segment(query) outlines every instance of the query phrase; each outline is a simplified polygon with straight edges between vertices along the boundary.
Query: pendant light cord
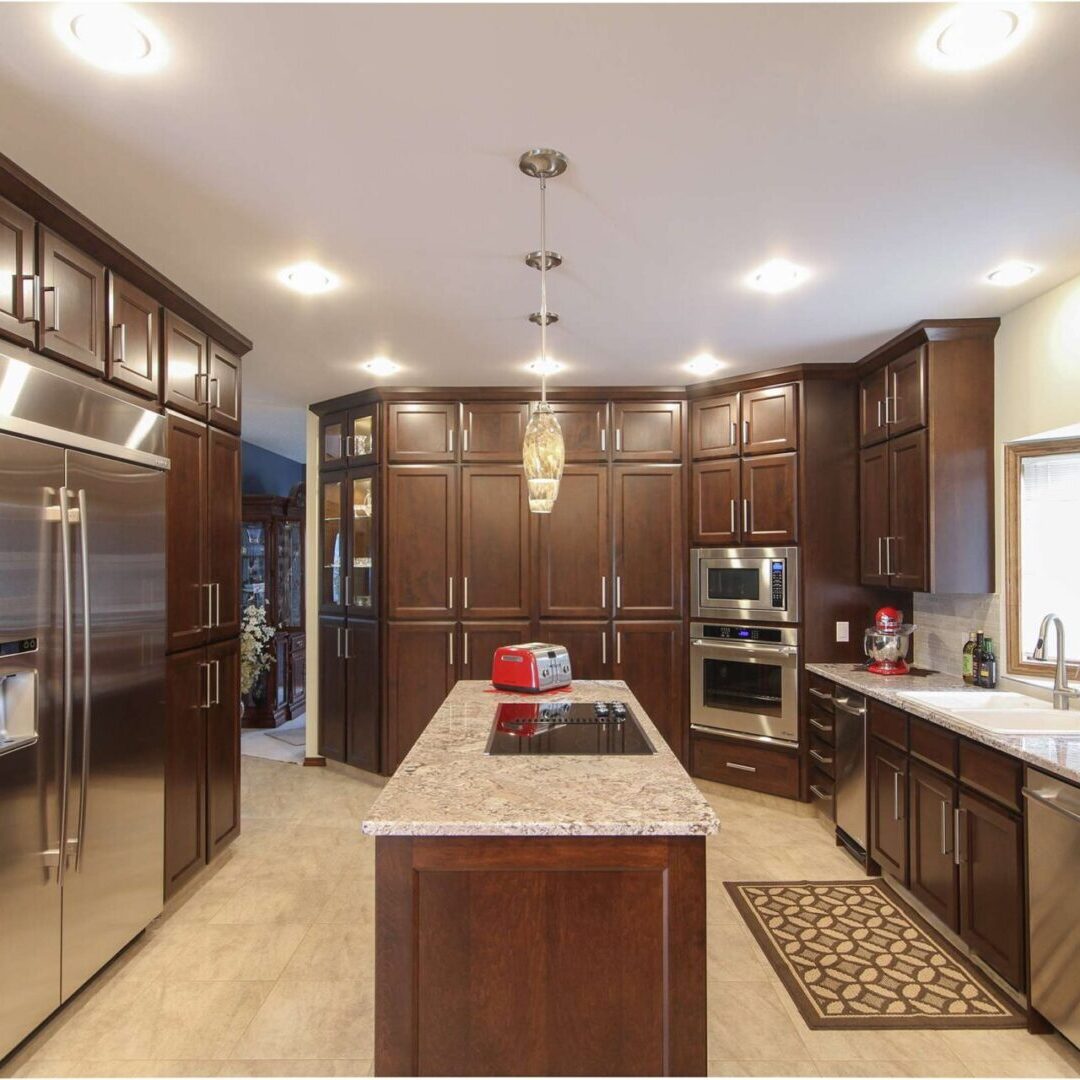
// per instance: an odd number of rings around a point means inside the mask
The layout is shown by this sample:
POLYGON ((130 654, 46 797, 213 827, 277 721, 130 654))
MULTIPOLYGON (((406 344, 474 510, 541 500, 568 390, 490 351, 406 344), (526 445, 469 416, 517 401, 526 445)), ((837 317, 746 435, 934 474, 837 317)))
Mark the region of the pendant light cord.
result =
POLYGON ((540 180, 540 218, 541 248, 540 255, 541 289, 540 325, 541 333, 541 403, 546 405, 546 330, 548 318, 546 282, 546 275, 548 259, 546 244, 546 179, 542 176, 540 180))

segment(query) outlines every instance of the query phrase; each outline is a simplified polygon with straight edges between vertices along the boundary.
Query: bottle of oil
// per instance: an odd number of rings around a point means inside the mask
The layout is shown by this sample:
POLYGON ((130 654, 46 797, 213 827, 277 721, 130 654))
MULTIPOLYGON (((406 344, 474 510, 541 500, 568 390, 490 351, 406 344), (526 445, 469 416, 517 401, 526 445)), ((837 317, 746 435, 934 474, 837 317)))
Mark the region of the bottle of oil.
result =
POLYGON ((975 681, 973 656, 975 648, 976 638, 976 631, 972 630, 969 633, 968 640, 963 649, 962 660, 962 676, 965 683, 973 685, 975 681))
POLYGON ((995 688, 998 680, 997 667, 997 662, 994 652, 994 646, 992 638, 985 638, 983 644, 980 661, 978 685, 990 689, 995 688))
POLYGON ((977 632, 976 638, 972 654, 972 683, 977 686, 981 686, 981 667, 982 653, 984 645, 984 638, 982 632, 977 632))

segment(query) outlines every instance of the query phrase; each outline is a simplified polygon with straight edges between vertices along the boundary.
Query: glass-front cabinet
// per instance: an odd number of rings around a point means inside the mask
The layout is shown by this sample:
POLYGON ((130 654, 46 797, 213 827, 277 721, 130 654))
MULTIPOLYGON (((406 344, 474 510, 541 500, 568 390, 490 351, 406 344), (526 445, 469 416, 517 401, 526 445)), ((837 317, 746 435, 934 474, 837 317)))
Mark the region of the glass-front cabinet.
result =
POLYGON ((343 525, 346 478, 343 474, 322 478, 320 497, 320 520, 319 524, 321 549, 320 570, 321 577, 320 596, 320 608, 324 610, 335 610, 344 606, 344 569, 346 561, 345 547, 347 540, 343 525))
POLYGON ((377 471, 373 466, 337 474, 324 475, 321 479, 320 522, 322 552, 321 565, 320 609, 325 614, 350 614, 364 618, 374 617, 376 609, 376 535, 377 471))
POLYGON ((358 614, 374 615, 375 573, 374 561, 376 548, 374 505, 376 484, 375 469, 371 469, 358 473, 349 473, 350 513, 349 518, 351 531, 349 557, 349 574, 346 584, 346 605, 358 614))
POLYGON ((268 524, 264 521, 243 521, 241 539, 241 611, 245 611, 248 606, 265 607, 267 603, 267 540, 268 524))
POLYGON ((348 466, 363 466, 376 462, 377 424, 377 404, 371 404, 323 416, 320 427, 320 469, 333 469, 348 466))

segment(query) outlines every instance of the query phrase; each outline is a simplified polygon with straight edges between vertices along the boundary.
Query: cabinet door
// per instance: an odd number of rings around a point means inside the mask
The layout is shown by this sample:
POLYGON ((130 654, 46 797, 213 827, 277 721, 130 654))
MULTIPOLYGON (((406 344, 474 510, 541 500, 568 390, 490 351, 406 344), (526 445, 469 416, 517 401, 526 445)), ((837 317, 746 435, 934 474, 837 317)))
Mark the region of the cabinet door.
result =
POLYGON ((324 617, 319 620, 318 676, 319 680, 319 705, 318 712, 319 752, 323 757, 340 762, 345 762, 346 746, 347 674, 344 643, 345 620, 324 617))
POLYGON ((926 378, 926 346, 919 346, 888 364, 888 391, 889 395, 888 420, 889 435, 894 436, 926 426, 927 387, 926 378))
POLYGON ((320 419, 320 469, 337 469, 346 463, 346 439, 349 433, 347 426, 348 414, 344 411, 324 415, 320 419))
POLYGON ((491 676, 493 656, 498 648, 509 645, 521 644, 532 640, 531 623, 519 621, 515 622, 464 622, 461 626, 461 652, 460 675, 463 680, 489 680, 491 676))
POLYGON ((461 469, 461 586, 460 609, 463 618, 502 618, 527 617, 530 613, 530 518, 524 469, 519 465, 468 465, 461 469))
POLYGON ((550 402, 551 408, 559 423, 563 435, 566 463, 606 460, 609 452, 608 423, 608 407, 606 402, 550 402))
POLYGON ((569 652, 573 679, 601 679, 610 677, 614 646, 611 624, 606 621, 582 621, 562 622, 542 619, 537 628, 538 639, 544 643, 565 646, 569 652))
POLYGON ((692 543, 701 545, 738 543, 741 533, 742 506, 741 483, 741 462, 735 458, 704 463, 697 463, 692 466, 691 480, 692 494, 692 543))
POLYGON ((388 658, 386 673, 387 726, 389 745, 387 771, 392 773, 400 764, 456 682, 456 626, 449 622, 436 623, 390 623, 387 628, 387 644, 388 658))
POLYGON ((380 771, 380 749, 379 624, 373 621, 365 622, 350 620, 343 633, 343 650, 345 654, 347 719, 345 736, 346 760, 350 765, 373 772, 380 771))
POLYGON ((211 428, 209 432, 208 505, 208 579, 213 585, 214 611, 209 636, 211 640, 220 640, 240 634, 240 536, 242 525, 240 439, 211 428))
POLYGON ((798 431, 796 386, 791 384, 743 392, 740 401, 741 425, 741 451, 743 455, 768 454, 797 449, 797 435, 798 431))
POLYGON ((686 668, 683 646, 683 627, 681 621, 647 622, 616 621, 614 625, 614 656, 613 677, 624 680, 680 760, 685 762, 687 753, 688 725, 683 714, 683 685, 686 668))
POLYGON ((164 858, 164 891, 166 900, 206 863, 206 702, 210 700, 208 677, 210 670, 203 648, 168 656, 166 662, 164 858))
POLYGON ((0 290, 0 335, 21 344, 32 347, 35 343, 36 315, 38 302, 36 279, 36 250, 34 242, 34 220, 7 200, 0 199, 0 282, 10 282, 9 286, 0 290))
POLYGON ((63 239, 43 228, 39 232, 40 240, 38 262, 41 276, 39 337, 38 344, 41 352, 99 375, 105 374, 105 270, 103 266, 63 239))
POLYGON ((871 739, 868 748, 871 851, 871 858, 905 885, 908 881, 908 832, 906 806, 908 756, 875 739, 871 739))
POLYGON ((319 507, 319 538, 320 552, 319 575, 319 608, 321 613, 344 615, 345 595, 345 573, 349 561, 348 548, 348 535, 346 531, 347 479, 344 471, 320 476, 319 507))
POLYGON ((168 450, 171 466, 166 476, 166 544, 167 650, 171 652, 190 649, 205 643, 211 615, 211 599, 208 581, 207 487, 209 438, 206 426, 170 414, 168 418, 168 450))
POLYGON ((690 435, 691 457, 697 460, 737 456, 739 452, 739 393, 692 402, 691 407, 691 426, 690 435))
POLYGON ((673 617, 681 614, 685 554, 683 536, 682 475, 680 466, 642 465, 638 466, 615 466, 612 471, 613 494, 612 507, 615 548, 615 609, 617 615, 626 618, 654 618, 673 617))
POLYGON ((348 410, 345 432, 348 440, 343 448, 350 466, 362 466, 376 463, 378 459, 377 404, 373 404, 348 410))
POLYGON ((303 713, 306 699, 306 642, 304 633, 295 633, 291 635, 289 655, 289 696, 288 701, 290 712, 290 719, 294 719, 303 713))
POLYGON ((860 451, 859 483, 860 487, 860 578, 863 585, 888 586, 889 580, 885 560, 885 545, 889 530, 889 443, 881 443, 860 451))
POLYGON ((240 644, 236 638, 208 646, 206 653, 212 669, 213 695, 207 714, 207 858, 212 859, 239 834, 241 825, 240 801, 240 644))
POLYGON ((889 538, 886 542, 886 568, 890 573, 890 584, 895 588, 926 592, 930 590, 928 543, 929 522, 927 442, 926 431, 920 430, 888 441, 889 471, 889 538))
POLYGON ((1000 975, 1020 991, 1025 988, 1025 939, 1023 829, 1022 819, 965 790, 960 793, 958 843, 960 889, 960 933, 967 944, 1000 975))
POLYGON ((468 462, 520 461, 525 430, 529 416, 528 406, 524 403, 510 402, 487 402, 473 403, 467 402, 462 405, 461 422, 462 460, 468 462))
POLYGON ((682 402, 615 402, 612 406, 613 427, 615 431, 613 461, 646 461, 673 462, 681 460, 682 434, 682 402))
POLYGON ((542 617, 570 618, 585 617, 603 618, 610 613, 612 596, 609 590, 612 558, 609 522, 608 469, 606 465, 568 465, 564 471, 557 500, 551 513, 539 517, 539 610, 542 617))
POLYGON ((455 589, 458 563, 458 524, 457 469, 453 466, 392 466, 387 469, 386 515, 387 591, 389 617, 411 619, 454 618, 461 589, 455 589))
POLYGON ((111 272, 108 276, 108 353, 107 377, 110 381, 127 389, 149 397, 158 397, 160 390, 159 348, 161 309, 157 301, 111 272))
POLYGON ((208 390, 209 404, 209 420, 215 426, 238 435, 241 429, 241 362, 239 357, 211 340, 209 346, 208 390))
POLYGON ((377 586, 378 578, 377 552, 379 484, 377 467, 371 466, 361 469, 350 469, 345 480, 346 503, 345 516, 348 532, 344 557, 346 565, 344 599, 349 615, 361 618, 374 618, 378 610, 377 586))
POLYGON ((798 501, 797 453, 786 453, 744 459, 741 463, 741 493, 743 502, 742 541, 749 545, 773 545, 796 542, 797 537, 798 501))
POLYGON ((888 368, 881 368, 865 376, 860 382, 859 398, 860 432, 860 446, 868 446, 883 441, 888 435, 888 427, 886 417, 886 399, 888 395, 888 368))
POLYGON ((429 462, 447 462, 456 460, 456 432, 458 407, 456 403, 437 402, 429 403, 397 403, 388 404, 386 413, 387 427, 386 441, 388 460, 392 463, 429 462))
POLYGON ((954 851, 954 811, 957 805, 958 791, 956 784, 925 766, 911 760, 909 765, 910 847, 910 891, 935 915, 954 930, 958 929, 958 877, 954 851))
POLYGON ((208 412, 207 382, 209 377, 209 341, 207 335, 166 309, 163 316, 163 404, 200 420, 207 420, 208 412))

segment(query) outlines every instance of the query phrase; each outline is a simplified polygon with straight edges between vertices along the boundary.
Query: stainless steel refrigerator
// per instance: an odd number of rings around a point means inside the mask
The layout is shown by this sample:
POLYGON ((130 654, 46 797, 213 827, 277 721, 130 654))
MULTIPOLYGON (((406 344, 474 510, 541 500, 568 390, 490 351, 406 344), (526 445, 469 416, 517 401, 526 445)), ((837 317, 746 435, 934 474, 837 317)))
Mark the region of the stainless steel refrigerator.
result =
POLYGON ((165 477, 165 418, 22 350, 0 346, 0 937, 0 1058, 11 1050, 149 923, 162 908, 164 815, 165 477))

